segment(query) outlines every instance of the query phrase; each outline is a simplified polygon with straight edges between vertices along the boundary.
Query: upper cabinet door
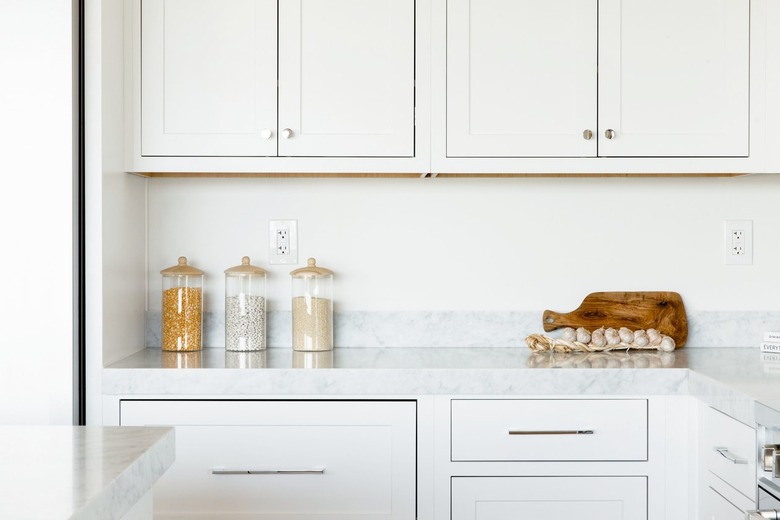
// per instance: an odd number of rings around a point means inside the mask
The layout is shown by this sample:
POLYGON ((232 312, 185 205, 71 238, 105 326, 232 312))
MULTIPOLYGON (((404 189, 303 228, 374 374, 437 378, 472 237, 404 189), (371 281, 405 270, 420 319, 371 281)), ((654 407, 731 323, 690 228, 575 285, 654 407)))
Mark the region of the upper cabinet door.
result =
POLYGON ((141 154, 146 156, 276 156, 277 9, 275 0, 142 0, 141 68, 142 132, 141 154))
POLYGON ((750 6, 748 0, 599 0, 599 155, 619 157, 642 156, 748 156, 750 6))
POLYGON ((414 156, 415 0, 279 0, 279 156, 414 156))
POLYGON ((501 157, 596 156, 597 22, 597 0, 447 0, 447 156, 452 157, 501 157))

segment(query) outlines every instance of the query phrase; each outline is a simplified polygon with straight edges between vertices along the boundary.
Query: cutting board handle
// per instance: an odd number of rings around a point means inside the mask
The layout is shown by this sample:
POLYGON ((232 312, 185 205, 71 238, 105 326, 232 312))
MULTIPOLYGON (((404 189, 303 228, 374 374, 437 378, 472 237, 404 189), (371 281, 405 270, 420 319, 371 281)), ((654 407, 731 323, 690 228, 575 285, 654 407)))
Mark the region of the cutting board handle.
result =
POLYGON ((559 328, 558 321, 565 315, 549 310, 545 310, 543 314, 543 327, 546 332, 550 332, 559 328))

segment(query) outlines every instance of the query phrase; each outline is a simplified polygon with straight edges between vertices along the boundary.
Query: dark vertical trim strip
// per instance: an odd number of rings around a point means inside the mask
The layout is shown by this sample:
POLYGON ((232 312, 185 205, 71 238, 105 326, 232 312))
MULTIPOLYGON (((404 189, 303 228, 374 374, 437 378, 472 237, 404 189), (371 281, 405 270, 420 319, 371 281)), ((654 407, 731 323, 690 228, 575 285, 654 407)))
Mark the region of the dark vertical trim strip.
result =
POLYGON ((73 112, 74 126, 74 206, 73 216, 74 224, 73 255, 74 268, 73 289, 73 424, 86 425, 86 334, 85 319, 86 315, 85 292, 85 120, 85 104, 84 81, 85 77, 84 52, 84 0, 73 0, 73 36, 74 108, 73 112))

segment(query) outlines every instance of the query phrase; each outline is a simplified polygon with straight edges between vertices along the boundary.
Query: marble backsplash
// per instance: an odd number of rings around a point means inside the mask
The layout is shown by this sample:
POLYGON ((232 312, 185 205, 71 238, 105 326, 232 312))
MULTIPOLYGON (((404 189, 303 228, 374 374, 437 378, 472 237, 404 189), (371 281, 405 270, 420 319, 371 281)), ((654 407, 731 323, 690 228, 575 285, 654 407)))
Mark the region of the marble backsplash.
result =
MULTIPOLYGON (((527 334, 543 332, 541 320, 542 312, 495 312, 435 311, 371 312, 352 311, 334 313, 334 335, 336 347, 522 347, 527 334)), ((685 347, 757 347, 762 340, 764 331, 780 331, 780 311, 701 311, 688 314, 689 336, 685 347)), ((270 348, 289 347, 291 343, 291 311, 270 311, 267 315, 267 343, 270 348)), ((224 313, 207 312, 204 317, 204 347, 224 348, 224 313)), ((146 313, 145 347, 161 347, 161 312, 150 311, 146 313)))

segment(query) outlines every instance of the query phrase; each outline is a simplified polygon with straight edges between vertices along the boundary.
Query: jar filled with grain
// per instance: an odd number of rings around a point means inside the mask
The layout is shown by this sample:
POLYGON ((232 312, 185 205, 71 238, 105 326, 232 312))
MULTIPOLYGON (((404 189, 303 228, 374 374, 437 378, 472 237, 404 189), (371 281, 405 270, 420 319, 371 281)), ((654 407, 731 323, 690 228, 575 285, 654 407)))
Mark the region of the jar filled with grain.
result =
POLYGON ((244 256, 240 265, 225 270, 225 349, 229 351, 257 351, 266 349, 266 271, 259 267, 251 266, 249 256, 244 256))
POLYGON ((297 269, 291 272, 292 280, 292 337, 293 349, 297 351, 328 351, 333 349, 333 271, 317 266, 315 258, 309 258, 307 267, 297 269))
POLYGON ((161 271, 162 277, 162 349, 166 351, 200 351, 202 346, 203 288, 204 272, 187 264, 187 258, 182 256, 178 260, 178 264, 161 271))

